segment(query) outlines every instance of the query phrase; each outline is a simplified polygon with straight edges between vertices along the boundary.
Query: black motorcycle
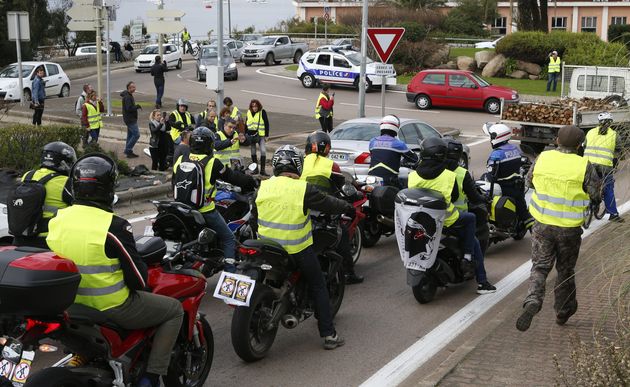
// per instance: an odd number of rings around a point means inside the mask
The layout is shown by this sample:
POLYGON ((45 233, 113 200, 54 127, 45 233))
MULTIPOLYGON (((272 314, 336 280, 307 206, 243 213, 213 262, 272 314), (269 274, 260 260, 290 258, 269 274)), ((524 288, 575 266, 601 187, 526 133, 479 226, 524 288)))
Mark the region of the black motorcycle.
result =
POLYGON ((400 188, 383 185, 383 179, 375 176, 368 176, 365 182, 359 184, 360 188, 366 194, 368 200, 361 210, 365 213, 365 218, 360 226, 362 234, 362 242, 364 247, 373 247, 380 239, 382 235, 389 236, 394 233, 394 199, 400 188))

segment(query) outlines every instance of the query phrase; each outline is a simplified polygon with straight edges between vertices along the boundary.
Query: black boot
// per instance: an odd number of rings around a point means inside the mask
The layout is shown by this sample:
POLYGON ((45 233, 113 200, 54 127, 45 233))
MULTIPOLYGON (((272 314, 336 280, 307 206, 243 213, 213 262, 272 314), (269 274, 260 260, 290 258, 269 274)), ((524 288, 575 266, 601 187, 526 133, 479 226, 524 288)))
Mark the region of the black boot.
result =
POLYGON ((346 275, 346 285, 359 284, 363 282, 365 277, 357 275, 354 271, 352 271, 347 274, 346 275))
POLYGON ((266 157, 265 156, 261 156, 261 162, 260 171, 260 175, 264 176, 268 176, 268 175, 265 170, 266 157))

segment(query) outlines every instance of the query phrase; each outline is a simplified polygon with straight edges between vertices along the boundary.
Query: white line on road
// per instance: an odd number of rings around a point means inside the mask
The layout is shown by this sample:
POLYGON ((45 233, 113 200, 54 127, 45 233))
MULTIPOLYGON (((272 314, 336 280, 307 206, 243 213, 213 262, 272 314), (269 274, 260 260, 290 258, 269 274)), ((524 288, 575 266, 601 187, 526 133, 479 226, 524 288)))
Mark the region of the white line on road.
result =
MULTIPOLYGON (((434 114, 438 114, 441 112, 437 111, 425 110, 411 109, 401 108, 385 107, 386 110, 408 111, 414 112, 429 113, 434 114)), ((353 106, 355 107, 359 105, 357 104, 347 103, 341 102, 340 105, 353 106)), ((377 108, 379 109, 381 108, 380 104, 379 106, 373 105, 365 105, 365 107, 373 108, 377 108)))
POLYGON ((140 222, 151 219, 157 215, 157 213, 153 213, 151 214, 150 214, 134 218, 128 219, 128 222, 131 223, 131 224, 140 222))
MULTIPOLYGON (((498 303, 526 280, 528 279, 532 261, 527 261, 496 284, 497 292, 492 294, 481 296, 472 301, 416 342, 361 384, 361 387, 373 387, 396 386, 403 382, 413 373, 483 315, 492 307, 498 303)), ((595 220, 584 233, 583 238, 588 236, 606 224, 607 220, 595 220)), ((622 214, 630 210, 630 200, 619 207, 619 213, 622 214)))
POLYGON ((295 100, 306 101, 306 99, 304 98, 292 97, 279 95, 264 93, 255 91, 245 90, 240 90, 241 92, 257 94, 267 96, 279 98, 290 99, 295 100))
POLYGON ((272 74, 264 72, 262 68, 256 70, 256 73, 263 75, 280 78, 296 81, 298 81, 300 80, 296 77, 290 77, 274 74, 272 74))
POLYGON ((474 146, 485 143, 489 142, 489 140, 488 138, 484 138, 470 143, 465 144, 469 146, 469 147, 474 146))

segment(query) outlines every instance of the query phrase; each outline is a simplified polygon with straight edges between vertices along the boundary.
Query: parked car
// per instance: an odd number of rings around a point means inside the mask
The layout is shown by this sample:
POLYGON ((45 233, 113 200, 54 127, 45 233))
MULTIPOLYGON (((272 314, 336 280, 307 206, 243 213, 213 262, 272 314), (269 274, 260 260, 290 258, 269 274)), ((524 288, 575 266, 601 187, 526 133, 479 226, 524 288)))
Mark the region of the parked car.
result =
MULTIPOLYGON (((343 172, 345 172, 359 180, 363 180, 367 176, 370 163, 369 143, 371 139, 380 135, 380 127, 381 117, 368 117, 348 120, 338 125, 331 133, 331 149, 328 157, 337 163, 343 172)), ((398 137, 407 144, 410 149, 419 152, 419 143, 426 138, 433 137, 445 137, 430 124, 416 119, 400 118, 401 124, 398 137)), ((461 164, 467 167, 470 153, 468 146, 464 145, 464 157, 461 164)), ((401 167, 400 174, 401 179, 407 177, 410 169, 401 167)))
MULTIPOLYGON (((44 78, 46 91, 47 96, 57 95, 60 97, 67 97, 70 93, 71 81, 59 64, 50 62, 30 61, 24 61, 22 65, 23 91, 26 100, 31 101, 32 81, 36 75, 35 71, 38 67, 43 66, 45 70, 45 74, 44 78)), ((13 63, 0 70, 0 98, 7 100, 20 100, 20 93, 18 79, 18 63, 13 63)))
MULTIPOLYGON (((218 48, 215 44, 214 46, 201 46, 201 53, 196 62, 196 77, 198 81, 206 81, 206 72, 207 66, 217 65, 218 53, 218 48)), ((233 56, 228 48, 224 46, 223 53, 222 65, 224 68, 224 78, 227 80, 238 80, 238 70, 233 56)))
POLYGON ((7 213, 7 209, 6 204, 0 203, 0 246, 7 245, 11 243, 14 238, 9 234, 8 227, 7 213))
POLYGON ((331 44, 327 45, 320 46, 316 49, 319 50, 326 50, 326 49, 330 50, 334 49, 347 50, 353 50, 353 40, 350 38, 340 38, 332 41, 331 44))
POLYGON ((492 48, 496 48, 496 44, 502 39, 506 36, 502 36, 497 39, 493 41, 480 42, 475 44, 475 48, 488 49, 492 48))
MULTIPOLYGON (((307 88, 311 88, 323 83, 351 86, 359 88, 359 80, 361 56, 359 52, 348 50, 335 50, 330 51, 328 50, 308 52, 304 54, 300 60, 296 75, 301 81, 303 86, 307 88)), ((382 76, 375 76, 375 71, 376 63, 367 57, 366 75, 367 77, 367 89, 374 85, 382 85, 382 76)), ((387 85, 396 85, 396 75, 395 73, 385 78, 387 85)))
POLYGON ((453 70, 423 70, 416 74, 408 85, 406 95, 407 101, 415 104, 418 109, 424 110, 436 106, 445 106, 478 109, 483 109, 491 114, 499 114, 501 107, 500 101, 503 97, 506 102, 519 102, 519 96, 517 91, 506 87, 492 85, 481 77, 471 71, 453 70))
POLYGON ((260 34, 243 34, 239 40, 243 42, 246 45, 251 45, 253 42, 258 40, 262 38, 263 36, 260 34))
MULTIPOLYGON (((95 46, 81 46, 83 47, 78 47, 75 53, 75 56, 83 56, 96 55, 97 53, 97 47, 95 46)), ((101 48, 101 52, 106 55, 107 51, 106 48, 102 47, 101 48)))
POLYGON ((253 62, 263 62, 268 66, 274 64, 280 64, 282 59, 292 59, 294 63, 299 63, 300 59, 304 52, 308 51, 308 44, 293 42, 290 37, 283 35, 276 35, 274 36, 267 36, 260 39, 248 46, 244 48, 243 52, 242 61, 246 66, 250 66, 253 62))
MULTIPOLYGON (((155 62, 155 56, 159 55, 159 48, 157 44, 153 44, 151 45, 147 45, 134 60, 134 68, 136 72, 148 71, 155 62)), ((182 69, 182 55, 175 44, 163 44, 163 59, 166 63, 168 68, 173 68, 182 69)))
MULTIPOLYGON (((239 60, 240 61, 243 54, 243 50, 246 44, 241 41, 232 39, 223 39, 223 45, 229 49, 235 61, 239 60)), ((210 45, 217 45, 217 39, 213 39, 210 43, 210 45)))

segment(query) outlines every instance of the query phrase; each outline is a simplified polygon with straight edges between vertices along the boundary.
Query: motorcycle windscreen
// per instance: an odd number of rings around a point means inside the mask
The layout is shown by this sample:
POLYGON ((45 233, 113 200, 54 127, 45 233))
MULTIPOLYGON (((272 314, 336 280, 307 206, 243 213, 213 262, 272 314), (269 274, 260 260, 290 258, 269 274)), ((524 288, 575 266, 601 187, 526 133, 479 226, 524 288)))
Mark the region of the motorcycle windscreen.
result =
POLYGON ((419 206, 396 203, 395 208, 395 231, 401 258, 406 269, 425 271, 432 267, 435 262, 439 248, 442 230, 446 213, 446 211, 427 208, 419 206))

